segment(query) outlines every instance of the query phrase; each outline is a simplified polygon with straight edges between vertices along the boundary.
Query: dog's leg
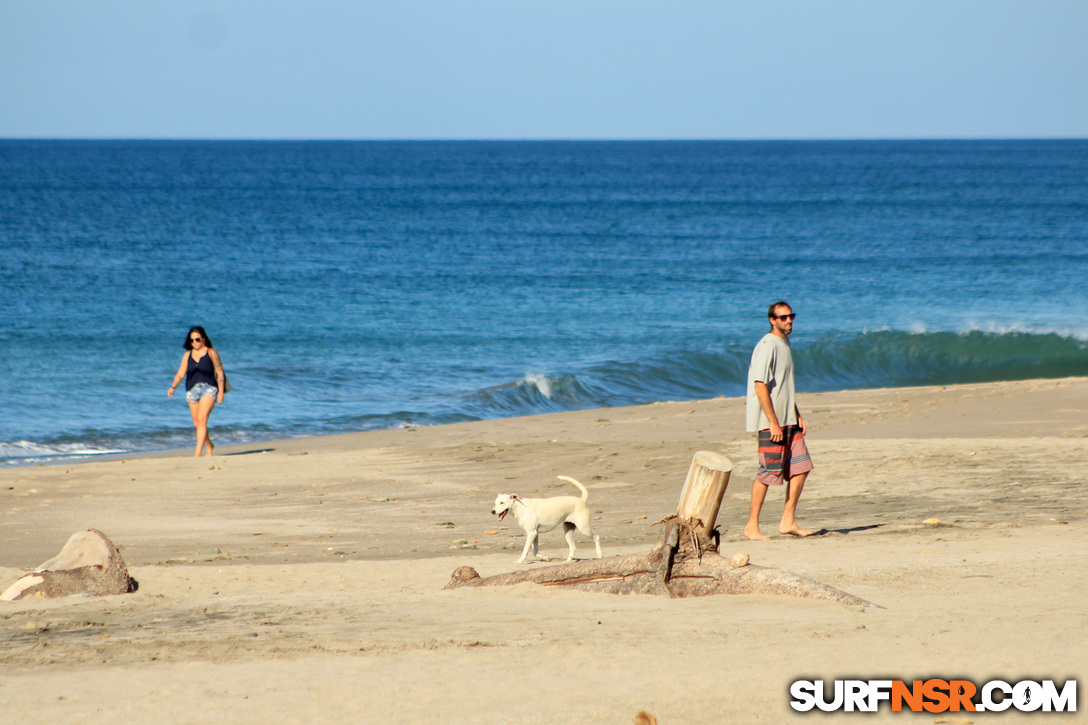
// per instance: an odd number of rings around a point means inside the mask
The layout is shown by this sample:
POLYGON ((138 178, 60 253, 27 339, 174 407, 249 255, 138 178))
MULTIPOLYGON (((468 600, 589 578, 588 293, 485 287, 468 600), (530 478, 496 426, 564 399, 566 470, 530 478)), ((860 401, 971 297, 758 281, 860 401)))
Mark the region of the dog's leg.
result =
MULTIPOLYGON (((590 520, 590 514, 588 510, 584 510, 574 517, 565 525, 572 526, 582 535, 592 539, 596 547, 597 558, 603 558, 598 535, 592 530, 592 526, 590 520)), ((572 551, 573 556, 573 544, 571 544, 572 551)), ((568 536, 570 535, 568 530, 568 536)))
POLYGON ((547 562, 552 561, 549 557, 538 553, 539 531, 534 532, 533 545, 533 555, 537 560, 547 562))
POLYGON ((599 539, 599 535, 592 531, 591 527, 588 524, 584 526, 577 526, 577 532, 592 539, 595 545, 597 556, 598 559, 603 558, 599 539))
POLYGON ((568 544, 569 552, 567 562, 573 561, 576 548, 574 537, 577 529, 576 525, 570 522, 564 522, 564 535, 568 544))
POLYGON ((526 540, 521 557, 515 561, 519 564, 526 562, 525 561, 531 548, 535 557, 536 554, 537 546, 536 542, 537 534, 536 532, 528 532, 526 535, 526 540))

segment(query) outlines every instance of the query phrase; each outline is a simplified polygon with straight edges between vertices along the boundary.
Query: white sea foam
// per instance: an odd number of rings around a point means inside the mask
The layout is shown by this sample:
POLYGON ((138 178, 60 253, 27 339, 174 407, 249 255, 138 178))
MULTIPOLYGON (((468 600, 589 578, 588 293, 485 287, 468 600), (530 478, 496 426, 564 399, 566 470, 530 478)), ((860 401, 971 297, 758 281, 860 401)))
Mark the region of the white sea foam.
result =
POLYGON ((925 324, 921 322, 914 322, 909 325, 908 330, 910 334, 914 334, 918 335, 925 334, 929 332, 929 330, 925 324))
POLYGON ((547 399, 552 399, 553 389, 553 381, 543 374, 526 374, 525 378, 520 382, 533 387, 547 399))
MULTIPOLYGON (((954 327, 944 328, 936 327, 921 321, 913 321, 905 324, 905 331, 912 335, 923 335, 945 333, 950 333, 963 336, 978 333, 993 335, 1019 334, 1036 335, 1051 335, 1081 341, 1088 341, 1088 329, 1050 324, 1033 324, 1029 322, 1004 322, 993 320, 984 321, 975 319, 969 319, 954 327)), ((865 327, 864 334, 894 331, 895 328, 889 326, 865 327)))
POLYGON ((1088 329, 1052 324, 1035 324, 1019 321, 1015 322, 985 321, 969 320, 957 330, 958 334, 967 334, 978 332, 995 335, 1016 334, 1050 335, 1082 341, 1088 341, 1088 329))
POLYGON ((0 460, 9 464, 19 464, 34 463, 67 459, 85 458, 94 456, 122 454, 127 452, 123 449, 105 448, 97 448, 78 443, 53 445, 46 445, 38 444, 28 441, 15 441, 13 442, 0 442, 0 460))

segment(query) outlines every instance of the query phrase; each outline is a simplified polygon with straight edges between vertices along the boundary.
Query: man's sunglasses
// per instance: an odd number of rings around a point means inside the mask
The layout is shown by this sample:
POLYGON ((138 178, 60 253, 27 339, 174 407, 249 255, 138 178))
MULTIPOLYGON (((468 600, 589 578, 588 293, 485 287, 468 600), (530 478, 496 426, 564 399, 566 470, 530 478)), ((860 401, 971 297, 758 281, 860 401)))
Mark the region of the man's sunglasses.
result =
POLYGON ((788 313, 790 314, 778 315, 772 315, 771 317, 780 321, 791 320, 795 319, 797 313, 788 313))

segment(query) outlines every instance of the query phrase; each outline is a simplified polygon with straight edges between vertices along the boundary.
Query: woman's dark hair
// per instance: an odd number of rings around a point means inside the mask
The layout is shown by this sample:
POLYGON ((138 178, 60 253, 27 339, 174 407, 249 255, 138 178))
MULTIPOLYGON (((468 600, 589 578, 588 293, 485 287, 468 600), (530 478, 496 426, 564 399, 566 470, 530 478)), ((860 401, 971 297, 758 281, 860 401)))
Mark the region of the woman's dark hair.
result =
POLYGON ((184 345, 184 349, 191 350, 192 348, 191 336, 193 332, 197 332, 203 339, 207 348, 214 348, 213 344, 203 327, 199 326, 192 326, 186 334, 184 345))

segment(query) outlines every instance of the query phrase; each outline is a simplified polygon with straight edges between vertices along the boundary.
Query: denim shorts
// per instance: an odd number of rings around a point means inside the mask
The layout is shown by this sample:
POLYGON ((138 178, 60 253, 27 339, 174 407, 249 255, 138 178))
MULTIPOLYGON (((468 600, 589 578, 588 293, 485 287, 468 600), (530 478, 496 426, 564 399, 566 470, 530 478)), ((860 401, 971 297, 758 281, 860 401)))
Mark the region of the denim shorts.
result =
POLYGON ((217 398, 218 394, 218 388, 212 385, 205 383, 195 383, 193 387, 186 392, 186 398, 189 403, 197 403, 201 399, 205 397, 217 398))

